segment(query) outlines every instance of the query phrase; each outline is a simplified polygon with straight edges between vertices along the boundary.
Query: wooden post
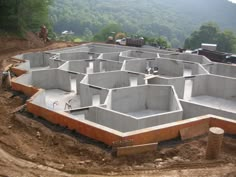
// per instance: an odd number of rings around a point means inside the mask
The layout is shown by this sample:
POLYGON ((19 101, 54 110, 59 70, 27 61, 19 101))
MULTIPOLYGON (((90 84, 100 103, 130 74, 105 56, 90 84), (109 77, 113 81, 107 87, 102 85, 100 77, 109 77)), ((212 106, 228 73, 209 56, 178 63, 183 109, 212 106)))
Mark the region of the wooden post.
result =
POLYGON ((213 127, 209 129, 208 140, 206 154, 206 159, 211 160, 219 158, 219 157, 221 150, 222 143, 224 134, 224 130, 220 128, 216 127, 213 127))

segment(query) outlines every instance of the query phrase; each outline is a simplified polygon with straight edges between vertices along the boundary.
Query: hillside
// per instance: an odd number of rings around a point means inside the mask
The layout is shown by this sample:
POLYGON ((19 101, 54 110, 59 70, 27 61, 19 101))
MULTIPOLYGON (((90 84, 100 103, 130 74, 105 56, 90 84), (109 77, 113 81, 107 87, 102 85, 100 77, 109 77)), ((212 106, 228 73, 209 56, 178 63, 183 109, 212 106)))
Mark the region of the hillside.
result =
POLYGON ((226 0, 158 0, 128 0, 85 0, 54 0, 54 3, 51 7, 50 13, 54 26, 54 30, 59 33, 64 30, 72 30, 78 35, 83 35, 88 32, 94 34, 101 30, 105 26, 112 23, 116 23, 120 25, 125 32, 132 34, 140 34, 148 36, 164 36, 176 47, 182 45, 190 33, 198 28, 202 24, 209 21, 217 23, 222 29, 228 29, 236 31, 236 23, 235 19, 236 15, 236 5, 226 0))

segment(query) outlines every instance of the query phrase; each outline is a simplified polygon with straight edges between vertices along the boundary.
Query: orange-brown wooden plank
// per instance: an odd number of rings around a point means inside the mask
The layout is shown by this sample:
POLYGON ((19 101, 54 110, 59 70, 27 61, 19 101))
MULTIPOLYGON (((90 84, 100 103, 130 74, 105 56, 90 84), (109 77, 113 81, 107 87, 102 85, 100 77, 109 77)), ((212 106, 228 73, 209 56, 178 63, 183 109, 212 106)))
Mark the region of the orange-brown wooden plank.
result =
POLYGON ((117 156, 125 156, 137 154, 148 152, 152 152, 157 150, 157 147, 158 143, 152 143, 150 144, 136 145, 132 146, 120 147, 117 148, 117 156))
POLYGON ((209 125, 208 123, 204 123, 202 124, 201 124, 185 128, 181 129, 180 131, 181 139, 184 140, 190 139, 196 137, 203 135, 207 133, 208 133, 209 129, 209 125))

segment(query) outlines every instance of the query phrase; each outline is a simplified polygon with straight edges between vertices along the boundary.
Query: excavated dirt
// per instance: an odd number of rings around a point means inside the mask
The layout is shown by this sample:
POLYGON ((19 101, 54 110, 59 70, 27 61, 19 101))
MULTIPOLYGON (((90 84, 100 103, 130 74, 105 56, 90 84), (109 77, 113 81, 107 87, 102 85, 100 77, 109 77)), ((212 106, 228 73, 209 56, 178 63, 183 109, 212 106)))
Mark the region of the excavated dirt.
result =
MULTIPOLYGON (((22 94, 1 88, 0 91, 0 177, 17 177, 25 176, 29 177, 34 176, 48 177, 59 176, 95 176, 99 175, 104 176, 127 176, 131 175, 136 176, 221 176, 233 177, 236 176, 236 137, 225 137, 224 140, 222 152, 220 159, 213 161, 209 161, 205 160, 205 150, 207 142, 207 137, 203 137, 182 143, 178 140, 164 143, 161 143, 157 152, 137 155, 128 157, 113 157, 111 154, 111 149, 105 145, 70 131, 64 128, 50 123, 40 118, 36 118, 27 112, 13 113, 15 109, 24 104, 26 97, 22 94)), ((77 45, 72 43, 52 43, 41 48, 35 49, 28 49, 28 46, 19 49, 15 47, 0 49, 0 64, 2 68, 13 62, 10 57, 17 54, 31 51, 46 50, 63 47, 77 45)), ((18 40, 18 46, 21 40, 18 40)))

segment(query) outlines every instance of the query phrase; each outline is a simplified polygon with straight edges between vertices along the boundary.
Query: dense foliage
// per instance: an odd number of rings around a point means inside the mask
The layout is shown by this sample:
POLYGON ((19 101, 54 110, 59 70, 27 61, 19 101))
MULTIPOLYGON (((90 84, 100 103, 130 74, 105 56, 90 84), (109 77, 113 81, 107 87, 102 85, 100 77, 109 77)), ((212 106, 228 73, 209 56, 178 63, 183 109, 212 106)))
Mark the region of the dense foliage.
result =
POLYGON ((93 35, 99 33, 101 29, 110 24, 118 24, 121 28, 120 30, 129 34, 134 34, 157 38, 161 37, 168 40, 172 45, 174 47, 182 47, 186 38, 192 33, 192 31, 200 27, 200 25, 206 22, 212 21, 218 24, 223 29, 228 29, 236 31, 236 23, 235 19, 236 15, 236 5, 226 0, 54 0, 54 4, 51 8, 51 15, 54 26, 54 30, 59 33, 65 30, 70 30, 74 31, 76 35, 82 36, 86 35, 89 39, 93 35))
POLYGON ((235 41, 236 23, 235 19, 236 15, 236 5, 226 0, 135 0, 0 0, 0 31, 3 30, 15 33, 22 34, 26 31, 38 31, 40 26, 44 24, 48 27, 50 32, 54 31, 59 34, 66 30, 75 32, 75 35, 71 36, 62 35, 57 38, 67 40, 69 39, 79 41, 83 40, 86 41, 105 41, 107 37, 119 33, 129 36, 144 36, 147 42, 167 47, 182 47, 185 42, 185 47, 193 48, 197 48, 202 41, 210 43, 218 43, 219 49, 223 51, 235 51, 235 41), (220 27, 212 25, 203 25, 199 31, 195 31, 186 41, 185 40, 194 30, 200 27, 200 25, 213 20, 220 27), (224 31, 222 33, 219 29, 219 27, 224 31), (50 28, 52 23, 53 29, 50 28))
POLYGON ((185 48, 195 49, 200 47, 201 45, 201 43, 211 43, 219 45, 217 47, 219 51, 228 52, 236 52, 236 35, 232 32, 227 30, 223 31, 220 31, 219 27, 215 24, 211 23, 209 23, 201 26, 199 30, 193 32, 190 37, 185 40, 185 48))
POLYGON ((48 19, 49 9, 49 5, 51 4, 51 0, 0 0, 0 29, 3 30, 14 33, 22 34, 26 31, 30 30, 31 31, 38 31, 41 25, 44 24, 48 26, 50 26, 49 17, 48 19))

